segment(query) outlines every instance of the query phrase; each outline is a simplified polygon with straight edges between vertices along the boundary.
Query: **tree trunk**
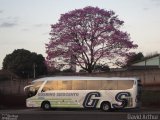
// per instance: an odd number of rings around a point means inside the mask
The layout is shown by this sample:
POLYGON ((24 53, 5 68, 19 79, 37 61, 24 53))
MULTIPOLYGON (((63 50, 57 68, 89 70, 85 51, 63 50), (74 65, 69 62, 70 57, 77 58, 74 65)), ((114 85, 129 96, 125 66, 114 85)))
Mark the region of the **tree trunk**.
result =
POLYGON ((89 72, 87 73, 92 73, 92 69, 93 70, 90 64, 87 71, 89 72))
POLYGON ((91 74, 92 72, 92 70, 87 70, 89 71, 87 72, 91 74))

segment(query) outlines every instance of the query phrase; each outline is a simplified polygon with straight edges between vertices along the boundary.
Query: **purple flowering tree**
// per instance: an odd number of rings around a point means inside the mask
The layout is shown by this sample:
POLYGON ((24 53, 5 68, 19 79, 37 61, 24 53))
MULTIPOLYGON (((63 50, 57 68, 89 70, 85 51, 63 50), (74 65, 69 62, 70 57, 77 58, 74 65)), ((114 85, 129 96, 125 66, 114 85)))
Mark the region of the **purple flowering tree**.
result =
POLYGON ((50 66, 56 64, 57 60, 58 60, 62 61, 61 62, 57 64, 62 64, 64 65, 71 62, 71 58, 74 63, 90 73, 93 71, 94 67, 97 63, 98 62, 103 59, 105 61, 111 60, 114 59, 115 63, 120 63, 124 62, 124 58, 122 62, 120 58, 123 58, 127 57, 131 54, 130 50, 139 47, 131 41, 128 33, 121 30, 120 29, 124 22, 117 17, 113 11, 109 11, 95 7, 89 7, 91 6, 81 9, 77 9, 61 15, 60 19, 59 19, 58 23, 51 25, 51 30, 50 34, 51 36, 50 40, 48 44, 46 44, 47 62, 50 66))

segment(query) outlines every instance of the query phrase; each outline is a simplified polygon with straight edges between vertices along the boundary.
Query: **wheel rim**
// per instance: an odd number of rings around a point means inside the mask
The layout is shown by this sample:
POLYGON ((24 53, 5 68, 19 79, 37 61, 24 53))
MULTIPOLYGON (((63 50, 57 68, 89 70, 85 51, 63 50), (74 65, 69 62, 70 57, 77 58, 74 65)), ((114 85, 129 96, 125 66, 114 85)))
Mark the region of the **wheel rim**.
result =
POLYGON ((110 108, 108 104, 104 104, 103 106, 103 110, 106 111, 108 111, 110 108))
POLYGON ((47 102, 44 106, 45 109, 49 109, 50 107, 50 106, 47 102))

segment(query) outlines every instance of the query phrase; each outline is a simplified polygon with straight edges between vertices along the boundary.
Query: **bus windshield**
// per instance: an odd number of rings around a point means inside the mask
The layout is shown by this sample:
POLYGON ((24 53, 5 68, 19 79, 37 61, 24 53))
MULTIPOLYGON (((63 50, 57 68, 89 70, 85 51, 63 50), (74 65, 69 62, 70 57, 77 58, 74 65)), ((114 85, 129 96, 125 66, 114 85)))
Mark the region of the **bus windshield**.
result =
POLYGON ((44 81, 38 81, 36 82, 32 82, 30 86, 29 84, 29 86, 25 88, 26 94, 27 92, 27 97, 31 97, 36 95, 43 82, 44 81))

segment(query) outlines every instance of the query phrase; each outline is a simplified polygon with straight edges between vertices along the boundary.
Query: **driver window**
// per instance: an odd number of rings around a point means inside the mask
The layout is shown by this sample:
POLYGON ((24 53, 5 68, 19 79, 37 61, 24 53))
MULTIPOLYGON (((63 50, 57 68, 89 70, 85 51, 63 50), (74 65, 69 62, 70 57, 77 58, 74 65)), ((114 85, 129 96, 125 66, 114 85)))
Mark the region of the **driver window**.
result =
POLYGON ((42 90, 42 92, 45 92, 51 90, 56 90, 57 88, 57 86, 58 82, 56 81, 47 81, 42 90))
POLYGON ((27 94, 28 97, 32 97, 32 96, 36 95, 40 87, 43 82, 44 81, 40 81, 36 82, 33 82, 31 85, 33 86, 29 87, 29 90, 27 94))

